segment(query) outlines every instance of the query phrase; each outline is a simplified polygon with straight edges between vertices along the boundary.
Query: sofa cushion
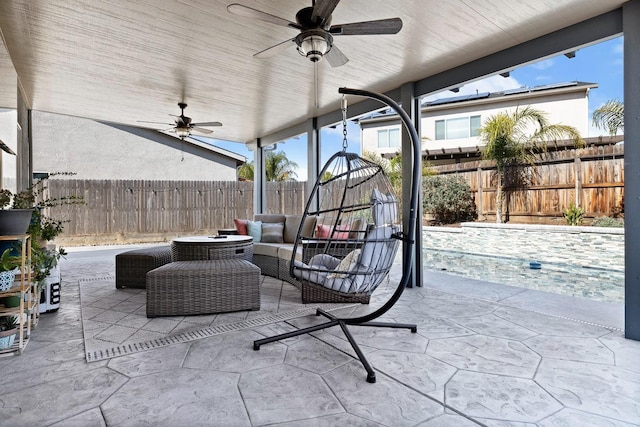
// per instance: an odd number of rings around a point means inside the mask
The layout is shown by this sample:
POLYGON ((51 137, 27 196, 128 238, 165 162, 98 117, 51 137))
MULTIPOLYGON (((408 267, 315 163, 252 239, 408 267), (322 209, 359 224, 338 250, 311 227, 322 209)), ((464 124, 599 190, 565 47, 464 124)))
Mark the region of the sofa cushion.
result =
POLYGON ((264 222, 262 224, 262 231, 261 242, 270 243, 284 243, 283 236, 285 225, 283 222, 272 223, 264 222))
POLYGON ((260 221, 268 223, 276 223, 280 222, 284 223, 286 218, 285 219, 285 215, 281 214, 257 214, 253 217, 255 221, 260 221))
MULTIPOLYGON (((278 248, 278 257, 281 259, 289 261, 291 260, 293 253, 293 246, 291 245, 283 245, 278 248)), ((299 246, 296 252, 296 260, 301 261, 302 259, 302 248, 300 247, 299 246)))
MULTIPOLYGON (((284 235, 284 243, 294 243, 296 239, 301 220, 303 216, 301 215, 286 215, 284 235)), ((316 221, 315 216, 307 216, 301 231, 302 238, 309 238, 313 237, 314 229, 316 221)))
POLYGON ((263 243, 253 244, 253 251, 254 255, 270 256, 276 258, 278 257, 278 250, 283 244, 269 243, 263 243))
POLYGON ((299 226, 302 219, 302 215, 286 215, 284 231, 284 242, 289 243, 293 243, 296 239, 299 226))

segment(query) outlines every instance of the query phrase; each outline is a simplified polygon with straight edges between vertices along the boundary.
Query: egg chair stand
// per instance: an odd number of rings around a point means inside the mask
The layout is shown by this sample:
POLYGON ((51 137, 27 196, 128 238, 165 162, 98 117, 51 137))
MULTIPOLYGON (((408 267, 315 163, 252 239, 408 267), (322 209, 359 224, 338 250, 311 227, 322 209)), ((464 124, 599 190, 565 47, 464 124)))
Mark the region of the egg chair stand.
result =
MULTIPOLYGON (((418 192, 420 188, 421 168, 414 165, 412 172, 411 194, 409 208, 409 230, 391 233, 390 238, 407 242, 402 262, 403 270, 403 275, 391 297, 381 306, 370 313, 358 317, 344 318, 336 316, 322 309, 317 310, 316 315, 327 317, 327 321, 323 323, 270 337, 254 340, 253 350, 259 350, 261 345, 321 330, 335 326, 339 326, 348 340, 367 373, 367 382, 376 383, 376 374, 349 330, 348 325, 390 328, 399 329, 408 329, 413 333, 417 333, 417 325, 411 324, 384 322, 374 321, 395 305, 410 281, 415 240, 418 206, 418 192)), ((420 158, 420 140, 409 116, 393 99, 381 94, 357 89, 342 88, 338 91, 344 95, 352 95, 368 97, 379 101, 394 109, 403 122, 411 138, 413 159, 416 163, 420 158)), ((305 215, 309 210, 308 203, 305 215)), ((384 273, 388 273, 388 268, 384 273)), ((343 106, 343 115, 345 110, 343 106)))

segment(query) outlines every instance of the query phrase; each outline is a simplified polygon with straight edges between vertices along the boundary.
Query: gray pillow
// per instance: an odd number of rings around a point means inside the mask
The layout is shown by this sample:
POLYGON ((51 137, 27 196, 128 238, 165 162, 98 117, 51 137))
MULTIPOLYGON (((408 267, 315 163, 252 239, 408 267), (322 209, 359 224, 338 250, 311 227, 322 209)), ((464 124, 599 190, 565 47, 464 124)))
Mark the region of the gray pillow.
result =
POLYGON ((284 222, 272 223, 268 223, 262 222, 262 231, 261 242, 268 243, 283 243, 284 222))

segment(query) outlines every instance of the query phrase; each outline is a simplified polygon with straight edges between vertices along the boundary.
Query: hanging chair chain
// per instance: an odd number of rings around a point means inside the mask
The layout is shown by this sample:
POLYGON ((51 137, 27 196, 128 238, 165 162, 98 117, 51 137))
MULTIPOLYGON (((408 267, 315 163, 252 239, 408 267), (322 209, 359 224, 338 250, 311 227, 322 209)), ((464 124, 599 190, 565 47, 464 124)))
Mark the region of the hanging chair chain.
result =
POLYGON ((347 100, 345 95, 343 93, 341 104, 342 117, 343 135, 343 151, 346 152, 348 146, 347 137, 347 100))

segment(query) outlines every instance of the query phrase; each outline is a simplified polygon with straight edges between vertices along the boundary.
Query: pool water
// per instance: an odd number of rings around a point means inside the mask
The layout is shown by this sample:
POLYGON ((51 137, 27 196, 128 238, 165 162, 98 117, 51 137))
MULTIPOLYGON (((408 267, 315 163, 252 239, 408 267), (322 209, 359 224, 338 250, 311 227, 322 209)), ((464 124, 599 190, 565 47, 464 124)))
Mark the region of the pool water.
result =
POLYGON ((531 269, 529 264, 540 260, 525 260, 441 250, 424 249, 424 264, 426 268, 490 282, 505 284, 525 288, 573 296, 586 297, 594 300, 619 303, 624 303, 624 271, 598 268, 592 268, 566 264, 541 262, 541 269, 531 269))

